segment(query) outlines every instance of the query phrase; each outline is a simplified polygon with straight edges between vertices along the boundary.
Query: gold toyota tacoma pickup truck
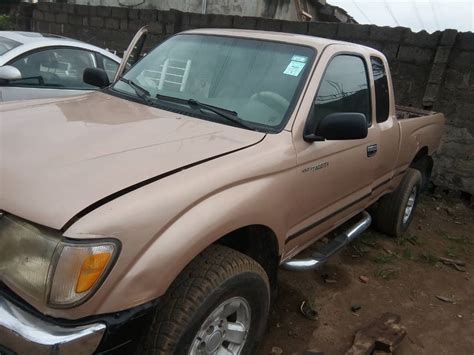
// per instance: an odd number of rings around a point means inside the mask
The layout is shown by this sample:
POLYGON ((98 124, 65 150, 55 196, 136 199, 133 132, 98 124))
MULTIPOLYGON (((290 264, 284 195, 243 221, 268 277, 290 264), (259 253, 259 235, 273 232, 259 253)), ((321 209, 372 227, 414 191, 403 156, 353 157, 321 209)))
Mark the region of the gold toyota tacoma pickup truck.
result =
POLYGON ((0 353, 4 354, 172 354, 248 354, 254 352, 264 331, 279 267, 297 271, 313 270, 372 224, 386 234, 398 238, 411 222, 420 191, 427 185, 444 126, 443 114, 396 107, 389 69, 384 54, 364 46, 313 37, 280 33, 218 29, 195 30, 175 35, 141 57, 147 30, 142 28, 132 42, 112 83, 102 69, 85 69, 84 80, 103 89, 76 97, 1 104, 0 109, 0 353), (310 257, 297 256, 302 250, 344 223, 340 233, 310 257))

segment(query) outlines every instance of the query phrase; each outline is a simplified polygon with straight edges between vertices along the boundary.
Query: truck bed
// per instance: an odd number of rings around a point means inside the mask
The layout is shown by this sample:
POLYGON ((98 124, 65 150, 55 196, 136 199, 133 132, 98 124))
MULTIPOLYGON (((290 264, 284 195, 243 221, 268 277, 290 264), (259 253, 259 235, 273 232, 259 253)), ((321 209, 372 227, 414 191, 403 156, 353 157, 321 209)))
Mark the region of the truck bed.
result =
POLYGON ((424 116, 428 116, 436 114, 436 112, 424 110, 407 106, 396 105, 396 113, 397 119, 401 120, 402 119, 414 118, 424 116))
POLYGON ((396 114, 400 128, 400 145, 399 158, 398 162, 399 166, 407 167, 413 160, 413 152, 417 152, 421 149, 426 148, 426 153, 431 156, 439 147, 445 119, 443 114, 410 107, 400 106, 396 106, 396 114))

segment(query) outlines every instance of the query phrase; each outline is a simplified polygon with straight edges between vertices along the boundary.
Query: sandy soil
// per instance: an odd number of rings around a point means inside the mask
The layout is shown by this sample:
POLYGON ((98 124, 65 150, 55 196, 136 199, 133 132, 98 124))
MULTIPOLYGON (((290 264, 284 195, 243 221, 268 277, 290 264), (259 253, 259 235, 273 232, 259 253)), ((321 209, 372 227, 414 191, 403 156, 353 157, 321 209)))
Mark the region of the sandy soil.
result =
POLYGON ((385 312, 393 312, 401 315, 401 323, 407 328, 408 334, 394 354, 474 354, 474 209, 461 201, 432 195, 426 195, 421 198, 414 220, 407 233, 400 239, 392 239, 373 230, 368 231, 319 270, 310 272, 293 272, 281 271, 279 278, 279 294, 271 312, 269 324, 260 354, 270 354, 273 347, 281 348, 283 354, 295 354, 306 350, 321 351, 325 354, 343 354, 351 345, 355 332, 375 319, 385 312), (310 302, 318 312, 318 320, 308 320, 298 311, 303 300, 310 302), (437 257, 446 257, 466 262, 465 271, 460 271, 439 261, 437 257), (355 304, 362 308, 355 314, 350 308, 355 304), (369 277, 368 284, 359 280, 361 275, 369 277), (435 296, 440 296, 453 303, 440 300, 435 296), (325 282, 325 278, 333 281, 325 282))

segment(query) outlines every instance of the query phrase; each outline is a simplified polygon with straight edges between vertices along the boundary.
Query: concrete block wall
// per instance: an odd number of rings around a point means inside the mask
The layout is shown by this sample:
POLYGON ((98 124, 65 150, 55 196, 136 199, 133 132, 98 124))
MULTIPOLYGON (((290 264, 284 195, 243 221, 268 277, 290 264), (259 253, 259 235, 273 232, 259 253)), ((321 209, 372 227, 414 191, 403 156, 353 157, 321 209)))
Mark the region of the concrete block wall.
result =
MULTIPOLYGON (((434 109, 445 113, 448 125, 442 148, 437 157, 435 169, 436 182, 440 185, 458 189, 474 195, 474 33, 458 33, 453 40, 453 45, 446 66, 444 77, 436 100, 433 105, 434 109)), ((439 53, 434 63, 445 60, 444 53, 439 53)))
POLYGON ((20 2, 20 0, 0 0, 0 15, 4 15, 9 14, 10 10, 17 7, 20 2))
POLYGON ((474 34, 448 30, 430 34, 423 32, 413 33, 410 29, 399 27, 395 28, 345 23, 313 22, 294 22, 264 18, 201 14, 141 9, 49 3, 27 4, 21 3, 15 14, 17 28, 64 35, 95 44, 99 46, 123 52, 136 31, 145 24, 149 25, 153 42, 157 44, 175 33, 189 29, 209 27, 252 29, 288 32, 348 41, 370 46, 382 51, 387 57, 391 67, 397 103, 402 105, 426 108, 444 112, 447 117, 447 128, 442 148, 435 160, 434 183, 443 187, 474 195, 474 34))

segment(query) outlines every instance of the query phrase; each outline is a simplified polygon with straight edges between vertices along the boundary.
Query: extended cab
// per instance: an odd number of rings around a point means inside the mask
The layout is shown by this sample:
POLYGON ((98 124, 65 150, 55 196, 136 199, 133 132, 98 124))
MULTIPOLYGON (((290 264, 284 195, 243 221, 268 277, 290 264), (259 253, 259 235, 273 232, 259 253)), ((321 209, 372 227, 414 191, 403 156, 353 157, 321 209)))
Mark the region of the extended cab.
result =
POLYGON ((0 353, 39 354, 51 353, 246 354, 253 352, 263 334, 279 267, 295 270, 312 270, 373 224, 384 233, 398 238, 411 222, 420 191, 427 185, 445 121, 442 114, 395 106, 391 75, 384 54, 364 46, 313 37, 281 33, 211 29, 183 32, 165 41, 125 71, 143 46, 144 30, 134 39, 112 84, 101 69, 85 70, 84 80, 104 88, 100 91, 69 98, 36 100, 29 103, 6 103, 0 106, 0 353), (310 258, 299 258, 300 251, 343 224, 346 228, 310 258))

